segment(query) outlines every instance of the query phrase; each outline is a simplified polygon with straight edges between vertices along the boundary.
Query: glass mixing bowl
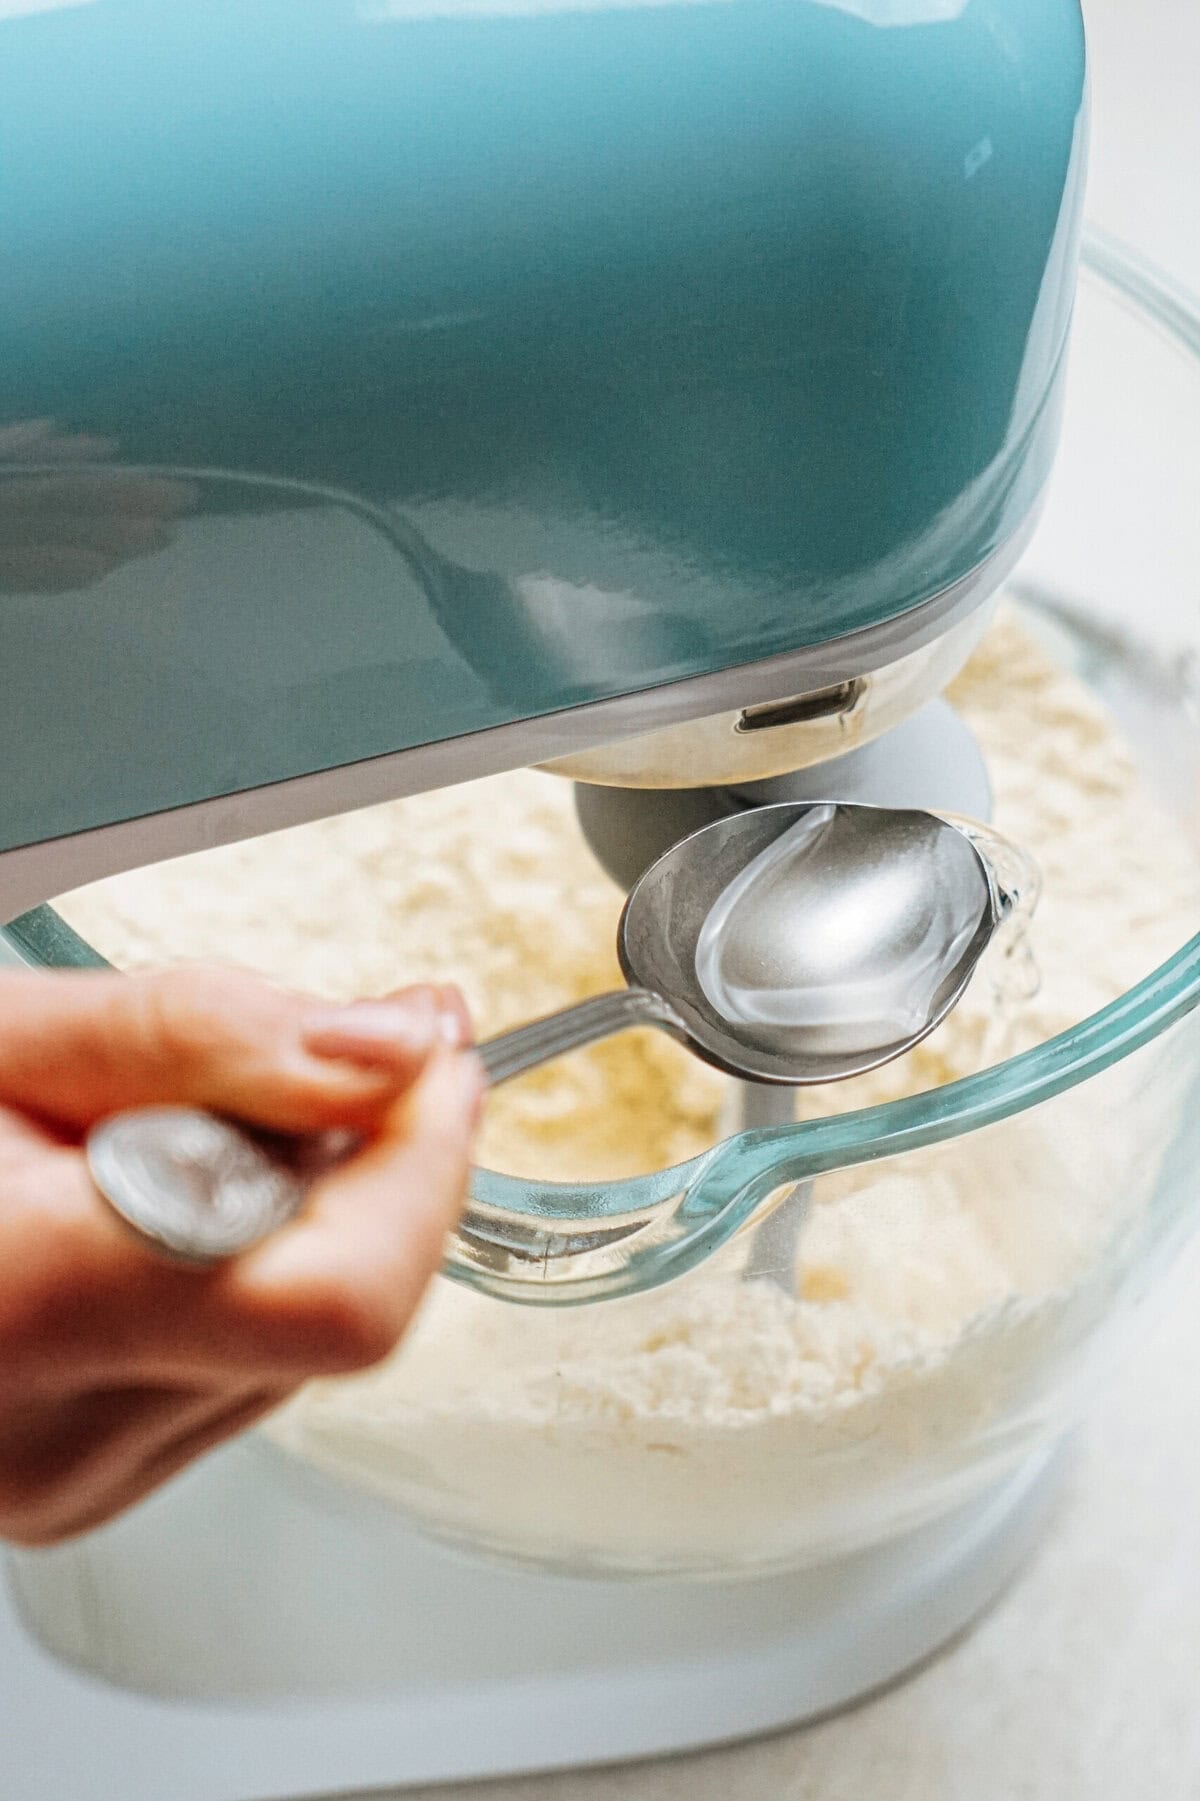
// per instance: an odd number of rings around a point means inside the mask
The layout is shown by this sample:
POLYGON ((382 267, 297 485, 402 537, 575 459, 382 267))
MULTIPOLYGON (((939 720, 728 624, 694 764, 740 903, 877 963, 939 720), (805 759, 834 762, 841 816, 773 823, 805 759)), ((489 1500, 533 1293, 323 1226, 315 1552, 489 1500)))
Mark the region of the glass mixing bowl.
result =
MULTIPOLYGON (((433 1533, 516 1560, 574 1572, 728 1573, 818 1563, 904 1534, 1050 1458, 1134 1314, 1196 1222, 1200 1144, 1200 937, 1189 935, 1169 960, 1114 1002, 1046 1044, 949 1085, 879 1107, 733 1136, 684 1166, 624 1182, 559 1187, 481 1172, 446 1270, 399 1362, 347 1412, 333 1387, 317 1390, 269 1429, 275 1444, 393 1501, 433 1533), (904 1254, 874 1280, 921 1285, 920 1200, 938 1189, 970 1191, 1015 1255, 1051 1256, 1054 1280, 978 1310, 947 1349, 916 1324, 877 1385, 833 1393, 822 1371, 874 1355, 863 1320, 814 1316, 797 1332, 795 1300, 771 1277, 769 1217, 804 1231, 830 1201, 904 1254)), ((1062 449, 1044 519, 1012 586, 1041 640, 1090 685, 1118 721, 1173 829, 1200 844, 1200 508, 1200 310, 1127 253, 1093 233, 1088 240, 1077 308, 1062 449)), ((9 927, 9 940, 27 960, 52 964, 95 960, 49 908, 9 927)), ((809 1269, 804 1299, 820 1302, 822 1272, 809 1269)))

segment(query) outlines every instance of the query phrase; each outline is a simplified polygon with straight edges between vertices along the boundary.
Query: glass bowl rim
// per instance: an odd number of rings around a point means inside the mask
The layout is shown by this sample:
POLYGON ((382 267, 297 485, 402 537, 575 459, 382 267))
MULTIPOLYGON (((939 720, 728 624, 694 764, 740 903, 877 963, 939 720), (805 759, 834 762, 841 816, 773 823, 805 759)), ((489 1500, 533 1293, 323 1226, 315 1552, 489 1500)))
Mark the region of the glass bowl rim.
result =
MULTIPOLYGON (((749 1139, 772 1155, 779 1181, 793 1181, 931 1144, 993 1124, 1045 1101, 1114 1065, 1163 1033, 1200 1004, 1200 935, 1199 931, 1173 955, 1111 1003, 1038 1046, 970 1076, 912 1096, 833 1116, 731 1137, 710 1152, 654 1174, 605 1183, 538 1185, 542 1200, 531 1208, 530 1180, 480 1171, 479 1198, 508 1212, 563 1215, 570 1200, 587 1201, 588 1217, 625 1212, 660 1201, 712 1166, 722 1153, 749 1139), (596 1207, 601 1193, 611 1199, 611 1206, 596 1207)), ((1124 242, 1090 223, 1084 227, 1080 273, 1187 358, 1200 376, 1200 299, 1124 242)), ((764 1167, 761 1155, 745 1162, 764 1167)))
MULTIPOLYGON (((696 1158, 643 1176, 587 1183, 537 1182, 480 1168, 475 1173, 472 1196, 489 1210, 530 1221, 609 1218, 653 1207, 721 1171, 742 1187, 794 1181, 932 1144, 993 1124, 1060 1094, 1134 1053, 1200 1005, 1200 931, 1173 956, 1107 1006, 1040 1045, 978 1073, 916 1095, 830 1117, 732 1136, 696 1158)), ((1089 224, 1083 234, 1080 272, 1187 358, 1200 375, 1200 300, 1127 245, 1089 224)), ((105 962, 47 903, 5 926, 3 933, 35 963, 45 967, 101 965, 105 962)), ((460 1263, 452 1251, 446 1273, 480 1286, 479 1272, 460 1263)))

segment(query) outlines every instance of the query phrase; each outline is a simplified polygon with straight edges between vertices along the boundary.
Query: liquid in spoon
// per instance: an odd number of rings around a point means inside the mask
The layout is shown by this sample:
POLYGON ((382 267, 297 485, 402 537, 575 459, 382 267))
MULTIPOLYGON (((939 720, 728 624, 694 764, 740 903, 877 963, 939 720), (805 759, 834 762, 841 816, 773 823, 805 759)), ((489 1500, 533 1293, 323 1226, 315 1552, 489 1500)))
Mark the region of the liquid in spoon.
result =
POLYGON ((1007 908, 982 961, 981 971, 989 981, 991 1004, 985 1017, 977 1067, 983 1071, 1026 1049, 1026 1004, 1041 991, 1042 977, 1033 943, 1032 927, 1041 894, 1041 872, 1035 860, 1021 848, 973 822, 963 826, 987 860, 1007 908))
POLYGON ((991 929, 989 890, 970 839, 945 831, 925 814, 897 813, 882 844, 877 822, 867 836, 858 815, 832 805, 815 806, 733 877, 712 906, 696 941, 695 976, 708 1003, 732 1031, 755 1038, 760 1027, 778 1044, 780 1033, 795 1034, 809 1052, 828 1054, 868 1048, 882 1050, 919 1034, 955 984, 966 952, 983 926, 991 929), (979 906, 963 912, 964 878, 978 886, 979 906), (846 881, 847 866, 857 858, 854 881, 846 881))

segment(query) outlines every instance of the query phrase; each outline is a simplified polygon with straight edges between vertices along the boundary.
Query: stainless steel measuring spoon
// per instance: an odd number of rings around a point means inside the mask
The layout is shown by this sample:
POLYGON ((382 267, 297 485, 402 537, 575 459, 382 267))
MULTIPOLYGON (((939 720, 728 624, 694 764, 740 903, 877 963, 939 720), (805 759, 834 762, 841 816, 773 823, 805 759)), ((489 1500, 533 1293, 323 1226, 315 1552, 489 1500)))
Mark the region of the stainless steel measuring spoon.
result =
MULTIPOLYGON (((493 1084, 506 1081, 571 1050, 639 1025, 664 1029, 709 1063, 744 1080, 779 1087, 825 1083, 860 1074, 902 1055, 935 1029, 960 998, 1011 903, 970 828, 926 812, 844 803, 796 802, 758 808, 715 821, 677 843, 648 869, 628 896, 618 930, 618 953, 628 985, 497 1036, 476 1048, 493 1084)), ((352 1152, 355 1142, 342 1133, 289 1144, 195 1108, 149 1108, 114 1116, 94 1128, 86 1143, 91 1174, 100 1192, 132 1228, 171 1255, 205 1263, 234 1254, 276 1229, 298 1210, 314 1177, 352 1152)))

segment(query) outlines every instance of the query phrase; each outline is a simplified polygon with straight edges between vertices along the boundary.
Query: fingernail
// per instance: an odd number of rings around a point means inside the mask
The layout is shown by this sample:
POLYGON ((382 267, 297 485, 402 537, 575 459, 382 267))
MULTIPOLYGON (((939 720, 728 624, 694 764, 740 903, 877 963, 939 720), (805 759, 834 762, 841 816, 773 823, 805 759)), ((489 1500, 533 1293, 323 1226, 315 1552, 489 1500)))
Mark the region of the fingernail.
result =
POLYGON ((486 1071, 479 1057, 472 1052, 468 1052, 458 1060, 463 1108, 469 1119, 472 1132, 479 1125, 488 1093, 489 1084, 486 1071))
POLYGON ((305 1048, 315 1055, 378 1065, 428 1054, 439 1039, 444 1039, 443 1017, 431 989, 412 990, 403 1000, 367 1001, 310 1014, 301 1030, 305 1048))
POLYGON ((454 1049, 464 1048, 472 1042, 472 1028, 468 1008, 461 992, 455 985, 441 985, 436 991, 439 1035, 444 1043, 454 1049))
POLYGON ((488 1090, 488 1080, 483 1064, 475 1053, 468 1051, 449 1058, 440 1058, 431 1070, 429 1092, 431 1106, 444 1117, 447 1113, 461 1115, 473 1132, 479 1121, 488 1090))

